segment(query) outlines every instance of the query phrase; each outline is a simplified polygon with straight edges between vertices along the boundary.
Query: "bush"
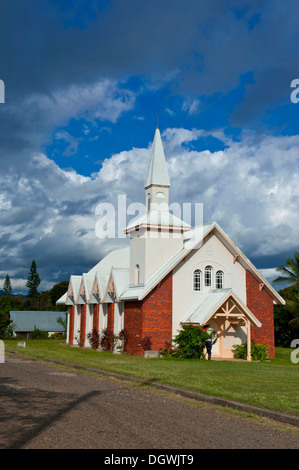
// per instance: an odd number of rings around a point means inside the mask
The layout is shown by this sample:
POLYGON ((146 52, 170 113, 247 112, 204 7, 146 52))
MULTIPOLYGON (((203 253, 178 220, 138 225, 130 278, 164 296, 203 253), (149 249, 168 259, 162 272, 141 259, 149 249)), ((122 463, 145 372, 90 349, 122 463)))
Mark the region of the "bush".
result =
POLYGON ((140 346, 144 351, 151 350, 152 342, 151 338, 153 337, 150 335, 145 335, 140 342, 140 346))
POLYGON ((180 357, 186 359, 204 359, 205 355, 204 354, 205 342, 208 336, 206 332, 204 332, 200 326, 195 326, 191 324, 187 324, 189 325, 184 325, 177 335, 174 339, 175 347, 175 356, 180 357))
POLYGON ((103 350, 109 351, 113 351, 115 340, 116 338, 113 332, 107 328, 105 328, 102 332, 102 334, 100 340, 100 345, 103 350))
POLYGON ((127 330, 123 329, 119 332, 117 338, 120 342, 121 343, 119 347, 122 354, 124 353, 126 345, 128 341, 128 334, 127 330))
POLYGON ((87 334, 87 337, 89 341, 90 345, 92 349, 98 349, 100 342, 100 336, 98 330, 95 328, 93 328, 93 330, 87 334))
POLYGON ((34 326, 34 330, 30 333, 31 339, 48 339, 49 336, 47 331, 41 330, 34 326))
MULTIPOLYGON (((269 358, 269 354, 268 349, 269 347, 262 344, 256 344, 252 342, 251 343, 251 356, 252 360, 257 361, 263 361, 268 359, 269 358)), ((240 345, 233 345, 235 358, 243 359, 247 360, 247 342, 240 345)))
POLYGON ((164 348, 162 350, 162 356, 167 357, 174 357, 175 355, 176 350, 174 349, 171 341, 166 341, 165 344, 164 348))

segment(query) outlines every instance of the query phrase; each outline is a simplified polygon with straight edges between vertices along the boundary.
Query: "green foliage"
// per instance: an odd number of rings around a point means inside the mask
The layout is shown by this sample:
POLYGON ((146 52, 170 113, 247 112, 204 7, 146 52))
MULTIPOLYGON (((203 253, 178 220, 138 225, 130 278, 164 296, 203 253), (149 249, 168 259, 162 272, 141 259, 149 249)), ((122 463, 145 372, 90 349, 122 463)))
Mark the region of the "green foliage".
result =
POLYGON ((5 296, 1 296, 0 299, 0 313, 5 313, 10 314, 8 313, 12 310, 23 310, 24 304, 25 306, 25 301, 21 296, 15 297, 5 296))
MULTIPOLYGON (((68 281, 61 281, 61 282, 55 285, 48 291, 51 301, 52 305, 54 306, 56 305, 56 301, 65 294, 65 293, 68 289, 68 281)), ((64 305, 63 308, 65 309, 64 305)))
POLYGON ((49 332, 45 331, 39 329, 35 326, 34 325, 34 330, 30 333, 31 339, 35 339, 33 340, 40 339, 47 339, 49 338, 48 333, 49 332))
POLYGON ((186 359, 204 359, 204 354, 205 342, 208 336, 207 333, 202 330, 201 326, 195 326, 191 324, 187 324, 189 325, 184 325, 177 335, 174 339, 175 349, 174 356, 186 359))
POLYGON ((273 281, 274 283, 279 282, 284 282, 299 285, 299 252, 294 252, 294 258, 288 257, 285 262, 286 266, 278 266, 277 271, 282 274, 279 276, 273 281))
MULTIPOLYGON (((264 361, 269 359, 269 355, 268 348, 270 347, 260 344, 256 344, 252 342, 251 343, 251 356, 252 360, 257 361, 264 361)), ((240 345, 233 345, 235 358, 247 360, 247 342, 240 345)))
POLYGON ((35 260, 33 260, 30 269, 28 276, 28 280, 27 281, 26 286, 29 290, 28 293, 28 297, 35 297, 38 293, 37 289, 41 281, 38 273, 37 272, 37 268, 35 260))
POLYGON ((5 339, 11 336, 11 329, 12 321, 10 318, 9 313, 4 312, 0 312, 0 339, 5 339))
POLYGON ((165 344, 164 348, 162 350, 162 356, 165 357, 175 357, 176 355, 176 351, 174 347, 173 346, 171 341, 166 341, 165 344))
POLYGON ((299 337, 299 286, 296 284, 279 291, 279 294, 283 297, 286 302, 286 305, 274 305, 274 317, 275 339, 275 344, 278 346, 290 346, 292 340, 299 337))
POLYGON ((10 318, 9 312, 12 310, 21 310, 24 304, 24 300, 20 297, 12 297, 5 295, 0 297, 0 339, 4 339, 12 335, 11 329, 12 325, 12 321, 10 318))
POLYGON ((7 274, 4 282, 3 289, 3 295, 10 296, 12 295, 12 287, 9 275, 7 274))

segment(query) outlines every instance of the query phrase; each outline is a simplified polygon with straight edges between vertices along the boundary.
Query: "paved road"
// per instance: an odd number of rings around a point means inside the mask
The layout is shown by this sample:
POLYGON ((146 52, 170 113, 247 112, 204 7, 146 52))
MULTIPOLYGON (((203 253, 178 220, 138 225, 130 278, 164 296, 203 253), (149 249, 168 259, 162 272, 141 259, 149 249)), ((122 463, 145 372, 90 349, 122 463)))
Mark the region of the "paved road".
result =
POLYGON ((223 449, 288 448, 299 449, 299 436, 287 431, 283 431, 210 408, 205 405, 198 407, 146 389, 132 387, 112 380, 93 377, 75 372, 71 372, 13 355, 6 357, 6 363, 0 365, 0 448, 5 449, 172 449, 223 449))

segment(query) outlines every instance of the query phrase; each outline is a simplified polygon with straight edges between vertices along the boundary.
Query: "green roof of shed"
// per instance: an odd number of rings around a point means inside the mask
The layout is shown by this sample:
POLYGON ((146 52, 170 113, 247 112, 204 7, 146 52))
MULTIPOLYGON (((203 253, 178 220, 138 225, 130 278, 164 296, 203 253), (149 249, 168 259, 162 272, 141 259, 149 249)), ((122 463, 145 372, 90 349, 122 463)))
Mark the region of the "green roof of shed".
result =
POLYGON ((10 311, 10 317, 13 322, 13 328, 15 332, 25 332, 34 331, 35 327, 40 330, 50 332, 64 332, 63 326, 57 322, 57 318, 60 317, 64 318, 65 312, 55 311, 10 311))

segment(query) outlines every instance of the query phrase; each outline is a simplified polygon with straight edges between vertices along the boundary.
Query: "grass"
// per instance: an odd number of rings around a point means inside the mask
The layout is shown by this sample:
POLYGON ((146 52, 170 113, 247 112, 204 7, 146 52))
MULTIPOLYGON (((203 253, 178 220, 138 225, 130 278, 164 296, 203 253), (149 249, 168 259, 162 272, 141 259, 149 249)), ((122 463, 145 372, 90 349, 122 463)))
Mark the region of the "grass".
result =
POLYGON ((26 348, 19 348, 15 340, 6 340, 5 345, 6 349, 18 350, 20 353, 42 359, 50 358, 69 363, 78 364, 107 371, 115 372, 149 381, 154 381, 203 393, 270 409, 299 415, 299 365, 291 362, 290 355, 293 350, 288 348, 276 348, 276 357, 269 362, 223 361, 185 360, 167 358, 151 359, 127 355, 118 355, 70 346, 62 343, 58 340, 32 340, 26 341, 26 348))

